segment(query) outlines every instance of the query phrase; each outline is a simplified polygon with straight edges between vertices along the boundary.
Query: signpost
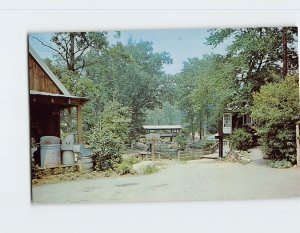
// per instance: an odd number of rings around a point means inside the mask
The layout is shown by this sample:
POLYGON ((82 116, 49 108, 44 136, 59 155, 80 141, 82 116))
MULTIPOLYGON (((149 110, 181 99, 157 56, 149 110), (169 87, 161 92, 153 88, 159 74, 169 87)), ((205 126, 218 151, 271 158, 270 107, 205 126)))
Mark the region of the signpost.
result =
POLYGON ((150 141, 151 147, 151 160, 154 161, 155 159, 155 144, 160 138, 160 134, 149 133, 151 134, 147 134, 145 135, 146 139, 150 141))
POLYGON ((223 137, 221 135, 217 134, 216 133, 215 138, 219 140, 219 157, 222 158, 223 158, 223 137))

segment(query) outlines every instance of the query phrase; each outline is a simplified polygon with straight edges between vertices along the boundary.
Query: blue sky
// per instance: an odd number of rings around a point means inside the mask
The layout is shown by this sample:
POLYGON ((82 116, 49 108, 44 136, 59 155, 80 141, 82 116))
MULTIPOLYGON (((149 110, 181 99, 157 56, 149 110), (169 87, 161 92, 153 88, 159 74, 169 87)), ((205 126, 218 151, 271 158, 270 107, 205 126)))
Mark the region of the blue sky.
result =
MULTIPOLYGON (((209 36, 209 32, 205 29, 175 29, 171 30, 147 30, 125 31, 121 31, 121 37, 118 39, 114 38, 113 33, 109 33, 108 39, 111 44, 116 43, 116 41, 120 41, 125 45, 131 36, 133 40, 138 41, 142 40, 147 41, 153 42, 153 46, 154 52, 168 52, 173 60, 173 64, 167 65, 164 66, 164 70, 168 73, 173 74, 180 72, 183 66, 183 62, 187 60, 187 58, 197 57, 201 57, 206 54, 217 53, 224 54, 226 49, 226 43, 220 45, 213 49, 212 46, 205 45, 206 38, 209 36)), ((30 36, 29 41, 31 45, 42 58, 46 58, 47 57, 52 58, 53 53, 50 49, 43 46, 38 41, 31 37, 30 36)), ((50 43, 49 42, 51 35, 50 33, 31 33, 32 36, 36 36, 43 41, 50 43)))

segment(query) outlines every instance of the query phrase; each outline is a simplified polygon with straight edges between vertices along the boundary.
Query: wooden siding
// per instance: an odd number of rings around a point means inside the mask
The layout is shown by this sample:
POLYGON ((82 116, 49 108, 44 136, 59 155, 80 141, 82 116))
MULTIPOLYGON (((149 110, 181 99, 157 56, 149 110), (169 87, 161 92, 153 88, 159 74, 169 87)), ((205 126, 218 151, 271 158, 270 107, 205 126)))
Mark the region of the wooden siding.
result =
POLYGON ((56 94, 63 94, 56 85, 44 71, 38 64, 34 58, 29 54, 28 60, 29 66, 29 80, 30 90, 33 90, 42 92, 46 92, 56 94))

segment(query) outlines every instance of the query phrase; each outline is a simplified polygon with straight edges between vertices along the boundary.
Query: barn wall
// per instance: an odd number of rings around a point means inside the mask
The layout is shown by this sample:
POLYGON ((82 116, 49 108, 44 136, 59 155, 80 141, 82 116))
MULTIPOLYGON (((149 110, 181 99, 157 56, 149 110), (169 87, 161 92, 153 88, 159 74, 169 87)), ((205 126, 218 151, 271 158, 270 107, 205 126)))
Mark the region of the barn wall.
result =
POLYGON ((59 107, 57 106, 49 105, 31 104, 30 109, 30 137, 34 138, 36 142, 40 142, 40 137, 45 136, 55 136, 60 137, 60 114, 59 107))
POLYGON ((42 92, 46 92, 56 94, 63 94, 55 84, 50 78, 42 69, 31 55, 29 54, 28 60, 29 64, 29 80, 30 90, 33 90, 42 92))

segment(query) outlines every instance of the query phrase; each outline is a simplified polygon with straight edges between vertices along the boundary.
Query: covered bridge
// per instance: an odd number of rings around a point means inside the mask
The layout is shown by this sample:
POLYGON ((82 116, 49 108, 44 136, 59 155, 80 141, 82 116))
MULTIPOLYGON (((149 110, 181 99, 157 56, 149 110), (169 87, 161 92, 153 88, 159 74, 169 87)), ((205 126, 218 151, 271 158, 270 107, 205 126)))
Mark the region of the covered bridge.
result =
POLYGON ((30 137, 35 139, 37 143, 42 136, 55 136, 60 137, 60 111, 68 108, 69 118, 71 121, 71 109, 76 108, 77 116, 77 139, 78 143, 82 143, 82 105, 88 100, 84 98, 72 96, 50 69, 47 66, 44 62, 37 54, 29 44, 28 59, 28 68, 30 95, 30 137))
POLYGON ((180 125, 144 125, 143 127, 147 134, 148 133, 155 133, 160 134, 160 137, 164 138, 168 137, 172 139, 172 138, 177 136, 177 135, 180 131, 182 128, 182 126, 180 125))

